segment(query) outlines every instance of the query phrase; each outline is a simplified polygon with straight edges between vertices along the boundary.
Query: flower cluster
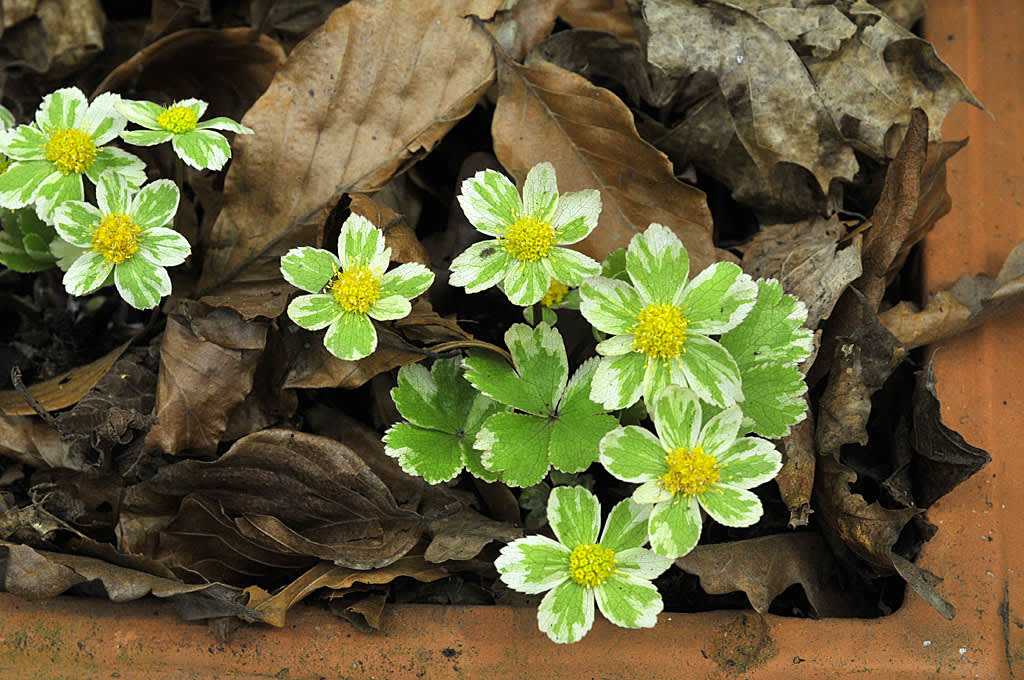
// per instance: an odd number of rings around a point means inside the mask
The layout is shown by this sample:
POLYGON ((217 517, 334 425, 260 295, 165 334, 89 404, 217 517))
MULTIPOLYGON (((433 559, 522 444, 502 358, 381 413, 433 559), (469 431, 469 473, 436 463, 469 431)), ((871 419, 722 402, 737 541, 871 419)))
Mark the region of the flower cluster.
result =
POLYGON ((166 267, 182 264, 192 252, 188 240, 172 229, 181 189, 166 179, 146 184, 145 164, 136 156, 111 145, 118 138, 130 144, 149 145, 170 141, 179 158, 196 169, 221 169, 231 154, 227 140, 216 129, 248 134, 253 131, 224 117, 198 123, 207 103, 192 99, 165 108, 146 101, 127 101, 112 92, 99 95, 90 103, 78 88, 59 89, 44 98, 32 122, 14 127, 14 119, 7 110, 0 111, 3 130, 0 136, 0 207, 10 211, 3 216, 3 232, 0 236, 0 263, 19 271, 36 271, 57 265, 65 270, 64 285, 72 295, 87 295, 112 282, 123 299, 140 310, 155 307, 172 289, 166 267), (85 201, 85 178, 95 185, 96 205, 85 201), (125 131, 129 120, 151 129, 125 131))

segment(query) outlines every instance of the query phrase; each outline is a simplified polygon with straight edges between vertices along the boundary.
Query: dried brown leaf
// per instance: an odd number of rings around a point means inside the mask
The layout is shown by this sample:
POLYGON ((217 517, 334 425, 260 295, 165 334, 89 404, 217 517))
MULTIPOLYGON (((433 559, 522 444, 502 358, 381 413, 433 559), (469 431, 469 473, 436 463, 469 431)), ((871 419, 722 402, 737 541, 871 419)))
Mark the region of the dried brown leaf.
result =
POLYGON ((899 341, 910 349, 939 342, 973 329, 991 319, 999 318, 1017 310, 1024 301, 1024 243, 1020 243, 1011 251, 994 281, 983 274, 972 277, 962 276, 950 289, 931 293, 924 308, 920 310, 914 303, 902 302, 879 315, 881 321, 899 341))
POLYGON ((507 543, 523 535, 522 530, 509 523, 493 520, 469 508, 466 508, 457 513, 429 522, 428 530, 433 536, 424 555, 427 562, 441 563, 451 560, 467 560, 476 557, 487 544, 493 541, 507 543))
POLYGON ((550 34, 554 27, 556 19, 564 0, 517 0, 513 7, 493 24, 492 32, 508 56, 516 61, 521 61, 527 54, 550 34))
MULTIPOLYGON (((264 577, 308 565, 317 558, 355 569, 383 568, 409 552, 424 530, 419 514, 400 508, 384 483, 370 470, 355 451, 331 439, 287 430, 264 430, 237 441, 223 456, 212 462, 184 461, 161 468, 153 478, 126 489, 122 508, 133 516, 164 517, 178 515, 159 535, 155 556, 166 564, 205 575, 215 573, 231 581, 264 577), (185 515, 193 515, 204 514, 202 534, 210 538, 204 542, 196 541, 197 522, 184 520, 185 515), (246 546, 257 546, 259 554, 250 553, 246 546)), ((136 544, 147 543, 135 536, 136 544)))
POLYGON ((815 428, 813 415, 809 412, 807 418, 793 426, 789 434, 778 443, 783 456, 783 465, 775 480, 779 488, 780 495, 790 514, 789 526, 793 528, 807 525, 810 512, 810 502, 812 496, 817 454, 814 437, 815 428))
POLYGON ((562 19, 575 28, 606 32, 612 34, 621 39, 633 42, 639 42, 634 29, 629 5, 632 0, 565 0, 560 10, 559 15, 562 19))
POLYGON ((245 606, 246 597, 243 592, 217 584, 190 584, 111 564, 95 558, 55 553, 0 541, 0 571, 3 575, 3 590, 33 600, 54 597, 79 584, 97 584, 109 599, 115 602, 131 601, 151 594, 157 597, 175 602, 186 620, 231 615, 244 615, 252 620, 258 620, 259 613, 245 606))
POLYGON ((795 223, 764 226, 745 247, 742 262, 743 269, 756 278, 775 278, 781 282, 786 292, 796 296, 807 305, 808 315, 805 325, 812 329, 817 328, 821 320, 828 318, 840 296, 851 282, 859 277, 862 271, 861 260, 861 238, 856 236, 848 246, 842 247, 841 240, 845 233, 845 228, 835 215, 827 219, 817 217, 795 223))
POLYGON ((404 215, 400 215, 387 205, 365 194, 357 194, 351 196, 350 209, 352 213, 363 216, 382 230, 385 236, 386 246, 392 249, 391 260, 404 263, 417 262, 429 267, 430 261, 428 254, 417 238, 415 232, 409 225, 404 215))
MULTIPOLYGON (((43 382, 28 387, 28 391, 45 410, 54 411, 72 406, 88 393, 109 370, 125 351, 131 341, 121 345, 99 359, 43 382)), ((28 404, 17 390, 0 391, 0 412, 10 416, 34 415, 36 411, 28 404)))
POLYGON ((499 96, 492 127, 495 152, 504 167, 521 182, 531 167, 546 159, 556 167, 560 191, 599 189, 603 205, 598 229, 578 245, 580 251, 601 260, 611 251, 627 245, 632 236, 646 229, 652 221, 672 228, 685 244, 695 271, 704 268, 717 260, 712 240, 711 216, 702 192, 675 179, 671 163, 662 153, 639 138, 629 109, 610 91, 593 86, 588 80, 550 63, 538 62, 525 67, 504 59, 498 64, 499 96))
POLYGON ((442 567, 426 562, 419 554, 404 557, 382 568, 367 570, 357 570, 337 566, 329 562, 320 562, 291 583, 272 594, 256 586, 245 589, 249 596, 249 607, 259 612, 261 621, 277 627, 285 626, 287 610, 317 590, 324 588, 336 591, 345 591, 355 584, 386 584, 401 576, 414 578, 422 582, 431 582, 447 576, 449 572, 442 567))
POLYGON ((0 413, 0 454, 34 468, 54 467, 59 465, 62 452, 62 447, 59 434, 53 427, 37 418, 18 416, 10 416, 0 413))
POLYGON ((293 289, 280 277, 279 258, 293 246, 315 244, 321 224, 343 193, 375 191, 433 147, 456 122, 469 112, 492 81, 494 70, 490 39, 465 14, 488 15, 483 0, 429 0, 412 4, 398 0, 350 3, 333 12, 326 23, 296 46, 268 89, 242 121, 257 133, 235 141, 235 159, 225 181, 225 205, 204 244, 206 256, 198 289, 208 303, 235 308, 247 318, 281 315, 293 289))
POLYGON ((835 565, 831 552, 818 533, 789 533, 762 537, 719 544, 699 545, 686 555, 676 560, 675 564, 684 571, 698 575, 703 589, 710 594, 721 594, 742 590, 747 596, 754 610, 763 614, 767 612, 773 600, 794 584, 801 585, 817 617, 849 616, 853 608, 851 602, 846 598, 834 575, 835 565))
POLYGON ((46 2, 32 3, 32 7, 7 2, 3 3, 4 26, 3 37, 5 49, 14 55, 14 60, 52 78, 61 78, 79 69, 104 50, 103 34, 108 20, 99 0, 50 0, 46 2))
POLYGON ((247 321, 231 310, 188 303, 181 308, 183 314, 169 316, 161 347, 160 366, 154 415, 158 422, 150 430, 146 440, 147 446, 174 455, 186 450, 201 453, 213 453, 227 428, 231 412, 242 403, 253 387, 253 378, 266 343, 268 321, 247 321))

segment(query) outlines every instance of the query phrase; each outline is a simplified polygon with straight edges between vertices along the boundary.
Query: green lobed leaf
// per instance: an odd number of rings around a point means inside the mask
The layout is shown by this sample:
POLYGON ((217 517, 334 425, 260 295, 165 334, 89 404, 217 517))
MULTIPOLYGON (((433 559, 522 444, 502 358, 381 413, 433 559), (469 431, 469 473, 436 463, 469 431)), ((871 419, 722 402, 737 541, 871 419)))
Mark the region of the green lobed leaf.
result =
POLYGON ((541 417, 525 414, 497 413, 486 420, 476 438, 473 447, 482 452, 482 461, 485 467, 501 474, 502 481, 511 486, 527 487, 537 484, 543 479, 549 468, 550 428, 546 417, 541 417))
POLYGON ((425 429, 409 423, 397 423, 388 430, 383 438, 386 453, 397 459, 404 472, 422 477, 430 484, 436 484, 453 479, 464 467, 459 438, 450 433, 425 429))
POLYGON ((558 331, 542 323, 534 329, 525 324, 515 324, 505 333, 505 340, 513 359, 514 368, 492 353, 472 353, 465 361, 467 370, 466 377, 476 388, 496 401, 537 416, 548 416, 553 414, 567 382, 568 364, 563 341, 558 331))
POLYGON ((740 405, 744 414, 753 423, 749 430, 761 436, 777 439, 787 435, 791 426, 803 420, 807 414, 807 403, 804 397, 807 387, 802 374, 796 366, 773 364, 765 364, 746 369, 743 374, 743 390, 745 399, 740 405))
POLYGON ((770 280, 759 280, 756 302, 744 320, 734 328, 723 335, 720 342, 732 355, 743 373, 752 367, 767 364, 798 364, 808 357, 813 347, 813 332, 801 326, 806 319, 806 306, 794 296, 785 294, 779 281, 770 280))

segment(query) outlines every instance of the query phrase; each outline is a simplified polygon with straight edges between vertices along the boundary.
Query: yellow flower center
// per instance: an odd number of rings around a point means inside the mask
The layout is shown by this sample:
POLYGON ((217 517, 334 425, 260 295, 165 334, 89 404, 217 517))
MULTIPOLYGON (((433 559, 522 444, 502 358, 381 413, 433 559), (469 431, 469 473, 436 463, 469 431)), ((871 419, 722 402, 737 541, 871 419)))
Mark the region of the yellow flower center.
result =
POLYGON ((92 237, 92 250, 101 255, 109 262, 116 264, 122 263, 130 258, 139 250, 138 237, 142 229, 127 215, 120 213, 113 213, 105 217, 98 226, 92 237))
POLYGON ((331 294, 345 311, 364 314, 375 304, 380 297, 380 282, 381 278, 376 272, 365 267, 355 267, 337 273, 330 285, 331 294))
POLYGON ((507 230, 503 237, 504 246, 507 252, 519 261, 536 261, 547 256, 559 239, 555 229, 548 222, 535 219, 531 216, 524 216, 517 219, 507 230))
POLYGON ((161 127, 171 132, 176 134, 194 130, 196 126, 198 118, 196 114, 191 108, 180 106, 174 106, 162 112, 157 119, 157 124, 161 127))
POLYGON ((655 304, 645 307, 637 316, 637 322, 628 330, 634 335, 633 349, 644 353, 653 358, 666 360, 678 357, 681 352, 685 352, 684 346, 688 322, 684 316, 680 307, 667 304, 655 304))
POLYGON ((616 563, 614 551, 597 544, 581 544, 572 550, 569 565, 571 578, 578 584, 589 587, 597 586, 607 580, 611 574, 616 563))
POLYGON ((57 169, 65 175, 72 174, 82 174, 91 166, 95 158, 97 150, 90 135, 82 130, 74 129, 60 129, 52 132, 45 146, 45 158, 54 164, 57 169))
POLYGON ((719 480, 720 470, 717 459, 704 451, 699 445, 691 449, 684 447, 676 448, 665 457, 670 470, 658 479, 659 486, 676 494, 691 496, 702 494, 719 480))
POLYGON ((547 291, 540 301, 543 306, 550 307, 563 301, 569 290, 567 285, 557 280, 552 278, 549 287, 547 291))

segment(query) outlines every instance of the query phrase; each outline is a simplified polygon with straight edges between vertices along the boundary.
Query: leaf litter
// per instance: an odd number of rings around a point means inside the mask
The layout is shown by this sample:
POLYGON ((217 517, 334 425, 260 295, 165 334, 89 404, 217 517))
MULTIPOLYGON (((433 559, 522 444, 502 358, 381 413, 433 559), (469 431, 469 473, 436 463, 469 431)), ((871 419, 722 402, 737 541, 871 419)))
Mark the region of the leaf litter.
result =
MULTIPOLYGON (((297 602, 316 598, 356 625, 377 629, 388 601, 507 602, 491 563, 500 548, 544 512, 549 485, 519 491, 460 478, 435 486, 408 474, 385 452, 381 437, 399 416, 389 396, 400 367, 461 357, 464 351, 503 352, 503 331, 522 318, 500 293, 469 297, 442 287, 450 260, 478 237, 453 200, 462 180, 487 167, 521 180, 541 160, 554 164, 562 190, 600 189, 604 205, 599 228, 579 246, 600 261, 655 221, 670 226, 688 249, 694 271, 717 261, 738 261, 751 276, 775 278, 806 305, 815 352, 803 365, 812 414, 780 440, 785 465, 776 482, 757 489, 767 508, 764 520, 748 530, 708 526, 706 541, 658 581, 672 610, 696 611, 723 606, 802 616, 881 616, 900 605, 891 583, 904 580, 946 617, 956 608, 941 598, 940 579, 913 562, 930 533, 926 509, 989 461, 942 421, 930 366, 915 374, 916 348, 942 341, 1019 308, 1024 246, 1017 246, 996 278, 969 276, 921 301, 903 293, 917 244, 949 209, 945 165, 965 142, 940 140, 941 120, 958 101, 980 106, 965 85, 909 27, 921 18, 924 3, 901 2, 529 1, 227 3, 225 7, 161 0, 145 20, 119 15, 7 16, 0 40, 25 66, 7 74, 3 101, 16 113, 31 112, 40 97, 35 74, 161 102, 201 95, 217 114, 241 119, 258 134, 237 138, 227 177, 187 170, 178 221, 196 250, 162 309, 147 316, 100 295, 88 306, 66 295, 56 278, 0 272, 0 303, 11 322, 0 333, 0 589, 34 599, 74 592, 123 601, 151 594, 174 601, 185 619, 263 621, 280 627, 297 602), (430 265, 439 281, 404 320, 378 322, 379 350, 360 361, 340 361, 282 314, 294 290, 281 277, 277 260, 295 246, 329 247, 352 212, 381 225, 394 262, 430 265), (103 22, 125 29, 119 42, 104 43, 103 22), (27 386, 6 377, 17 366, 27 386)), ((593 356, 594 338, 563 309, 557 315, 572 362, 593 356)), ((624 497, 623 486, 596 468, 581 477, 608 500, 624 497)), ((173 173, 173 156, 146 158, 173 173)))

